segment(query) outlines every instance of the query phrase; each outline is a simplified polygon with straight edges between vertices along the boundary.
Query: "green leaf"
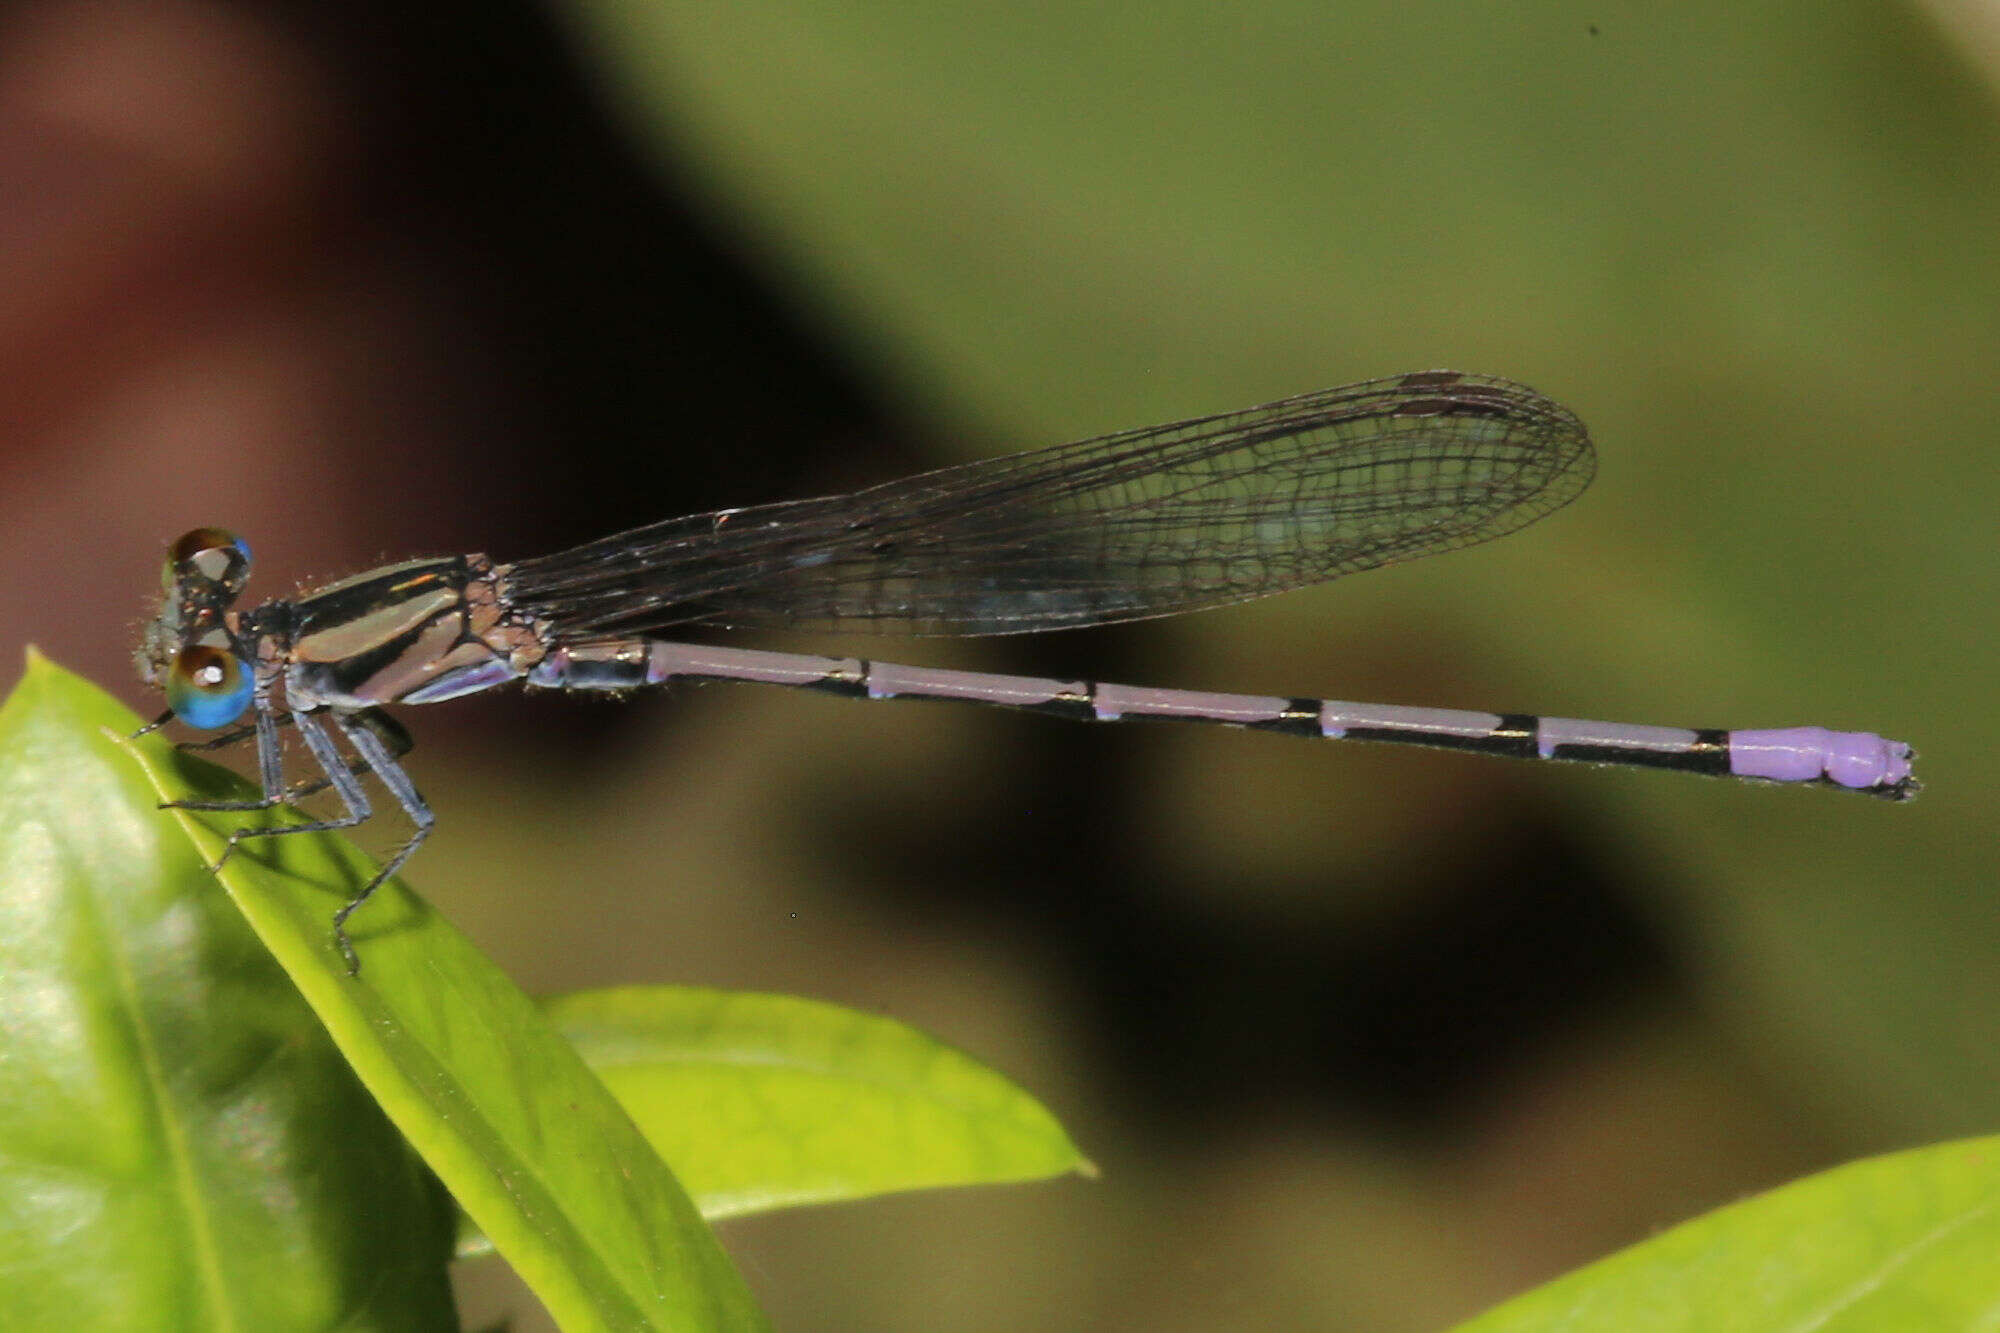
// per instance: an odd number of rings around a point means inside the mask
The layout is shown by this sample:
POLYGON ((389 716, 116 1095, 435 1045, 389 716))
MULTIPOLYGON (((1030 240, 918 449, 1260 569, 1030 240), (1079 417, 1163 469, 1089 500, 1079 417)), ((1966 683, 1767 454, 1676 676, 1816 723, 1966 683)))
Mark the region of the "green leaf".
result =
POLYGON ((1991 1327, 2000 1297, 2000 1138, 1979 1138, 1918 1149, 1849 1164, 1711 1213, 1506 1303, 1461 1327, 1458 1333, 1507 1333, 1514 1330, 1613 1330, 1622 1333, 1794 1329, 1833 1333, 1991 1327))
POLYGON ((451 1241, 450 1203, 354 1077, 321 1026, 164 813, 126 750, 103 731, 132 732, 138 720, 105 695, 31 653, 25 677, 0 710, 0 1255, 0 1324, 10 1329, 431 1329, 456 1327, 446 1273, 451 1241))
MULTIPOLYGON (((566 1041, 548 1025, 533 1002, 452 927, 395 880, 384 886, 349 923, 363 970, 351 978, 332 942, 331 913, 373 875, 373 862, 342 839, 307 835, 252 840, 240 846, 217 877, 382 1108, 565 1329, 764 1328, 745 1285, 669 1170, 566 1041)), ((248 790, 238 777, 149 738, 132 750, 164 799, 240 797, 248 790)), ((176 813, 207 857, 220 856, 226 830, 250 821, 241 815, 176 813)))
POLYGON ((857 1199, 902 1190, 1040 1179, 1070 1171, 1095 1174, 1053 1116, 1027 1093, 950 1046, 897 1021, 790 996, 672 987, 636 987, 571 994, 546 1001, 544 1010, 624 1106, 662 1156, 674 1165, 706 1217, 715 1218, 802 1204, 857 1199))

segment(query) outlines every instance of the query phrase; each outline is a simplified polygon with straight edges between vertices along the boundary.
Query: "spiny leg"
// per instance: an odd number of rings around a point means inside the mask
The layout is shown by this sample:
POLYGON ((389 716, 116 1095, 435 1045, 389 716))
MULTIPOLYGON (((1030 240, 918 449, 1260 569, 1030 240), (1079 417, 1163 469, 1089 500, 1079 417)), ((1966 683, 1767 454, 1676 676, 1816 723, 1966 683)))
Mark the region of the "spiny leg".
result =
MULTIPOLYGON (((284 788, 280 745, 277 728, 281 721, 259 699, 251 728, 236 728, 226 736, 232 741, 240 741, 246 735, 255 735, 262 797, 245 801, 169 801, 160 803, 161 809, 184 809, 198 811, 244 811, 266 809, 285 803, 290 797, 284 788)), ((231 837, 230 850, 235 840, 251 830, 239 830, 231 837)), ((214 868, 219 869, 222 863, 220 859, 214 868)), ((223 860, 229 855, 226 848, 223 860)))
MULTIPOLYGON (((323 777, 295 784, 274 799, 269 797, 245 801, 173 801, 160 803, 160 808, 206 811, 239 811, 269 808, 279 804, 294 804, 328 789, 332 784, 330 779, 323 777)), ((399 758, 411 752, 414 743, 406 729, 380 710, 371 709, 355 715, 356 720, 378 734, 393 755, 399 758)), ((206 752, 226 748, 254 735, 257 727, 250 723, 205 740, 177 742, 175 748, 185 752, 206 752)), ((368 764, 357 759, 345 762, 349 772, 360 775, 368 771, 368 764)), ((291 714, 273 716, 274 725, 280 727, 293 725, 291 714)))
MULTIPOLYGON (((372 708, 359 713, 341 716, 344 723, 358 724, 376 737, 386 749, 392 759, 399 760, 414 749, 414 742, 407 730, 387 714, 372 708)), ((301 784, 288 796, 288 800, 298 800, 317 794, 332 785, 330 779, 322 778, 301 784)), ((375 765, 366 759, 358 757, 347 764, 348 771, 358 777, 374 769, 375 765)), ((343 734, 351 736, 347 726, 342 725, 343 734)))
MULTIPOLYGON (((315 715, 296 709, 291 718, 313 757, 347 810, 345 815, 328 819, 258 828, 239 828, 230 835, 223 854, 211 869, 219 871, 240 842, 250 839, 339 830, 355 827, 372 817, 372 806, 356 773, 349 768, 315 715)), ((191 804, 185 808, 255 809, 277 804, 283 800, 282 777, 278 761, 275 723, 258 728, 260 767, 268 794, 276 784, 280 794, 255 803, 204 805, 191 804)))
MULTIPOLYGON (((174 742, 174 749, 188 753, 204 753, 229 748, 254 735, 256 729, 255 722, 234 727, 215 736, 200 740, 184 740, 174 742)), ((277 725, 289 725, 289 717, 276 718, 277 725)))
POLYGON ((355 715, 334 714, 332 720, 359 756, 360 766, 372 769, 414 824, 414 832, 352 900, 336 911, 333 918, 335 942, 347 963, 350 977, 357 975, 361 964, 345 928, 346 922, 388 878, 392 877, 414 854, 433 829, 436 817, 398 760, 400 755, 409 752, 409 735, 388 717, 372 711, 355 715))
POLYGON ((144 725, 132 733, 129 739, 136 740, 153 732, 161 729, 178 718, 178 714, 171 709, 167 709, 150 722, 144 725))
MULTIPOLYGON (((259 736, 260 768, 268 781, 270 771, 263 761, 264 744, 260 736, 268 726, 289 724, 290 717, 274 719, 267 709, 259 708, 252 723, 232 728, 214 737, 199 741, 176 741, 173 748, 182 752, 206 752, 227 748, 253 736, 259 736)), ((159 802, 156 808, 211 812, 267 809, 286 802, 301 794, 278 791, 267 785, 262 797, 250 800, 224 801, 171 800, 159 802)), ((171 709, 132 734, 135 739, 160 729, 178 717, 171 709)))
POLYGON ((218 740, 239 741, 249 733, 257 737, 260 775, 266 795, 259 800, 230 802, 170 802, 167 807, 211 811, 263 809, 332 788, 346 809, 344 816, 265 828, 242 828, 232 832, 212 871, 219 871, 240 843, 251 838, 340 830, 355 827, 372 818, 373 809, 360 778, 374 771, 416 826, 415 832, 353 898, 335 913, 334 939, 351 976, 359 974, 359 958, 345 929, 346 919, 413 855, 435 824, 435 817, 398 761, 414 747, 408 732, 385 713, 372 709, 354 714, 330 713, 335 726, 355 750, 355 760, 343 758, 316 715, 300 709, 282 717, 260 710, 255 725, 218 740), (277 727, 294 725, 324 776, 287 792, 284 787, 277 727))
MULTIPOLYGON (((331 831, 358 826, 372 816, 372 807, 358 777, 337 750, 317 718, 302 710, 294 710, 291 719, 347 811, 343 817, 261 828, 240 828, 230 835, 222 855, 210 869, 218 873, 240 843, 250 838, 331 831)), ((283 783, 277 764, 276 726, 260 713, 258 733, 261 770, 269 792, 272 783, 283 783)), ((358 970, 358 962, 343 933, 336 929, 336 938, 349 965, 350 976, 358 970)), ((362 896, 374 888, 372 883, 362 896)))

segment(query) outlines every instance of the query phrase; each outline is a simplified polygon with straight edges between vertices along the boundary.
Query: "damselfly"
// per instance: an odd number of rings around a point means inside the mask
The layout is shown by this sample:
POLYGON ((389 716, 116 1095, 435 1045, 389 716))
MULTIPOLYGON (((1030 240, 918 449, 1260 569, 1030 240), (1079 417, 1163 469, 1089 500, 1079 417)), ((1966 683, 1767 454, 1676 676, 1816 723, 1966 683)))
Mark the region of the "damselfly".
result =
POLYGON ((390 564, 292 599, 235 610, 250 568, 249 546, 226 530, 198 528, 173 544, 164 572, 165 598, 137 653, 142 676, 165 690, 171 718, 222 734, 191 748, 213 749, 254 737, 262 799, 179 804, 197 810, 264 809, 331 786, 345 813, 334 818, 232 833, 224 858, 245 839, 353 827, 374 810, 361 779, 372 772, 415 830, 333 919, 335 943, 352 971, 359 967, 345 923, 420 846, 435 818, 399 761, 410 741, 383 706, 440 702, 516 680, 541 688, 622 691, 678 680, 737 680, 808 687, 856 697, 964 700, 1099 721, 1145 718, 1208 722, 1326 738, 1396 742, 1516 757, 1669 768, 1725 777, 1826 784, 1899 800, 1915 791, 1909 746, 1874 735, 1816 728, 1703 730, 1010 676, 668 641, 659 634, 687 626, 859 630, 982 636, 1097 625, 1217 607, 1491 539, 1525 525, 1574 499, 1594 474, 1593 446, 1575 415, 1528 388, 1498 379, 1436 370, 1327 390, 1250 409, 952 467, 849 494, 676 518, 539 558, 506 564, 475 554, 390 564), (282 775, 280 724, 294 726, 322 776, 292 789, 282 775))

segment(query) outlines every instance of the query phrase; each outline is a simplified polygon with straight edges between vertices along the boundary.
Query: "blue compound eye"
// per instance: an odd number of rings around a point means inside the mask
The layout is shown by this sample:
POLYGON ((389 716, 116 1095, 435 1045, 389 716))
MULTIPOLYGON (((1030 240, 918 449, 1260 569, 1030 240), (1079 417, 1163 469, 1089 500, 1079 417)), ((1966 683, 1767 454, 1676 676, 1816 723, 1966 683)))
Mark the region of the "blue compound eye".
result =
POLYGON ((182 579, 192 579, 222 589, 233 598, 247 580, 251 559, 248 543, 227 529, 210 527, 196 529, 184 534, 171 546, 162 571, 163 588, 171 595, 182 579))
POLYGON ((165 690, 169 707, 181 721, 201 729, 220 729, 236 721, 248 707, 252 696, 252 677, 242 660, 224 648, 198 644, 179 650, 166 677, 165 690))

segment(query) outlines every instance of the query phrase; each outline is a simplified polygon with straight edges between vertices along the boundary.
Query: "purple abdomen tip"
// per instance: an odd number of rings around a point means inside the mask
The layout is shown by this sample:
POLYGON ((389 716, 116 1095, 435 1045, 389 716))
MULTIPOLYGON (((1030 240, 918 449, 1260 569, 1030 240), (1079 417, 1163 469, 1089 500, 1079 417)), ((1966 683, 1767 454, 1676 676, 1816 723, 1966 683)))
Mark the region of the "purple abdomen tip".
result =
POLYGON ((1894 796, 1907 795, 1913 787, 1910 746, 1869 733, 1836 732, 1819 726, 1771 730, 1733 731, 1729 739, 1731 771, 1737 775, 1783 781, 1811 781, 1823 779, 1846 788, 1875 791, 1894 796))

